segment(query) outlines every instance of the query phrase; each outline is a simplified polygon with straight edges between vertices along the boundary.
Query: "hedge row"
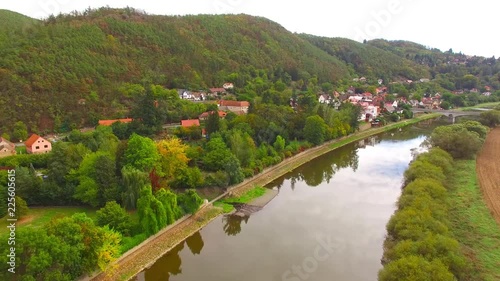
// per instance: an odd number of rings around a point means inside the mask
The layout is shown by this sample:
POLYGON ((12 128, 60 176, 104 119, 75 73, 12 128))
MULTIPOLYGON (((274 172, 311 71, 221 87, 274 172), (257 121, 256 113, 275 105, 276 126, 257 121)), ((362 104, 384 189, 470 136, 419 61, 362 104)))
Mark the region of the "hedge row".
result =
POLYGON ((387 225, 388 234, 384 245, 383 268, 379 273, 379 281, 402 281, 406 280, 419 281, 431 280, 435 281, 460 280, 464 277, 467 265, 459 244, 452 236, 449 229, 447 198, 449 194, 446 188, 446 177, 452 168, 453 158, 446 152, 439 148, 433 148, 429 152, 422 154, 413 161, 405 173, 405 184, 402 195, 398 201, 398 209, 392 217, 387 225))

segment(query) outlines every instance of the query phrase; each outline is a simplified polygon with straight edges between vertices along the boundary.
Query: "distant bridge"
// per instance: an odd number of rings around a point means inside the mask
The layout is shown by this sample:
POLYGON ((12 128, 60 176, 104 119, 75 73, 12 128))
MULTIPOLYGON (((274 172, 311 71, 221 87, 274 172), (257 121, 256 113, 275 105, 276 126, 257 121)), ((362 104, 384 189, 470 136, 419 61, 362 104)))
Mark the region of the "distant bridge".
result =
POLYGON ((415 113, 439 113, 443 115, 447 116, 453 119, 453 123, 455 123, 455 118, 461 116, 478 116, 483 112, 489 110, 487 109, 483 109, 479 108, 476 110, 465 111, 455 110, 451 110, 433 109, 413 108, 412 107, 412 111, 415 113))

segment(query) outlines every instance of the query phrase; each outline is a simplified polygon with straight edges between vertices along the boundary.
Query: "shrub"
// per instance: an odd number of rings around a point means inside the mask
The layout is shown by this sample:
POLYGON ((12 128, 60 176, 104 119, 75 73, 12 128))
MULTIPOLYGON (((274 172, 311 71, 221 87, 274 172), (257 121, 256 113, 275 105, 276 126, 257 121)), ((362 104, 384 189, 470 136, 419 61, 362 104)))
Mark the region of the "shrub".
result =
POLYGON ((456 276, 461 276, 466 266, 465 258, 462 256, 459 243, 454 239, 450 237, 439 235, 429 234, 424 239, 417 241, 405 240, 400 242, 386 252, 385 256, 386 260, 392 261, 401 259, 407 256, 419 256, 424 258, 428 261, 436 260, 440 260, 443 264, 448 266, 451 272, 456 276))
POLYGON ((399 240, 403 240, 407 239, 416 240, 421 239, 426 236, 429 232, 439 234, 446 235, 448 232, 448 227, 442 222, 434 217, 430 210, 420 210, 413 208, 406 208, 397 212, 392 216, 387 225, 388 234, 394 239, 399 240))
POLYGON ((254 176, 254 170, 250 168, 245 168, 244 170, 243 168, 243 173, 245 178, 249 178, 253 176, 254 176))
POLYGON ((409 256, 389 263, 379 272, 378 281, 430 281, 428 280, 436 281, 454 281, 455 279, 453 275, 441 261, 437 260, 428 261, 424 258, 419 256, 409 256))
POLYGON ((203 199, 198 195, 194 189, 190 189, 185 192, 179 195, 178 196, 177 198, 179 206, 184 212, 184 213, 188 213, 192 214, 196 213, 196 212, 202 204, 203 203, 203 199))
POLYGON ((130 232, 131 224, 129 215, 126 212, 121 206, 114 201, 109 201, 111 202, 107 202, 105 206, 97 211, 96 222, 97 226, 103 226, 107 225, 111 228, 123 234, 124 235, 128 235, 130 232))
POLYGON ((405 182, 408 183, 418 178, 427 178, 434 179, 442 183, 444 182, 446 178, 443 172, 443 169, 439 167, 428 162, 426 162, 419 160, 415 160, 404 173, 405 182))
POLYGON ((138 245, 144 241, 148 238, 146 234, 145 233, 141 233, 131 237, 123 237, 122 240, 120 252, 122 254, 133 248, 138 245))
POLYGON ((438 147, 437 147, 430 149, 429 152, 419 155, 417 159, 426 162, 428 162, 441 168, 442 168, 443 171, 445 175, 450 173, 452 171, 453 167, 452 168, 453 162, 453 157, 448 153, 442 149, 438 147))
POLYGON ((205 185, 208 186, 223 187, 227 187, 229 184, 229 177, 227 173, 223 171, 218 171, 214 173, 210 173, 205 176, 205 185))

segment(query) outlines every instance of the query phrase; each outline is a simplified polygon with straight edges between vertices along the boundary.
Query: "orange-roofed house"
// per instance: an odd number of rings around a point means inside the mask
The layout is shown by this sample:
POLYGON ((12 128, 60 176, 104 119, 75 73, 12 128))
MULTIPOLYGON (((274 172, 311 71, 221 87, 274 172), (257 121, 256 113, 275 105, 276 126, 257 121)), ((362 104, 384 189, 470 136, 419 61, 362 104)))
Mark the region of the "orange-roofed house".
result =
POLYGON ((51 151, 52 147, 51 143, 47 140, 36 134, 32 134, 25 143, 26 147, 27 153, 34 154, 38 154, 47 153, 51 151))
POLYGON ((118 122, 125 123, 129 123, 133 121, 133 119, 131 118, 125 118, 127 119, 122 119, 104 120, 99 120, 98 124, 102 126, 111 126, 113 123, 118 122))
POLYGON ((0 137, 0 158, 3 157, 14 155, 16 154, 15 145, 9 141, 4 138, 0 137))
MULTIPOLYGON (((209 115, 213 113, 215 111, 209 111, 211 112, 206 112, 202 113, 199 117, 199 120, 203 121, 204 120, 208 119, 209 115)), ((226 117, 227 113, 223 111, 219 110, 218 112, 219 118, 224 119, 226 117)))
POLYGON ((220 100, 218 104, 220 110, 228 110, 234 112, 239 112, 243 111, 244 113, 248 113, 248 109, 250 105, 251 104, 247 101, 240 101, 224 100, 220 100))
POLYGON ((198 119, 189 119, 187 120, 181 120, 181 126, 184 127, 200 126, 200 123, 198 119))

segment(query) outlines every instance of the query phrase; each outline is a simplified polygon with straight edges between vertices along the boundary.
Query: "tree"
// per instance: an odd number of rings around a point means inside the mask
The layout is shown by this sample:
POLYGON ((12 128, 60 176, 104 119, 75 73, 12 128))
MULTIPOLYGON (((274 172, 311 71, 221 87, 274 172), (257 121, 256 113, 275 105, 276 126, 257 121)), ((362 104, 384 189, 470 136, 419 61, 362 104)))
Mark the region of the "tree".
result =
POLYGON ((125 151, 125 166, 137 169, 146 172, 150 172, 153 168, 159 159, 159 155, 155 144, 153 140, 149 138, 140 136, 134 133, 129 140, 127 148, 125 151))
POLYGON ((478 152, 482 145, 482 141, 478 133, 469 131, 463 126, 458 124, 447 126, 441 126, 436 128, 431 135, 430 142, 433 146, 438 147, 446 151, 456 159, 470 159, 478 152))
POLYGON ((188 146, 182 143, 180 139, 176 138, 168 138, 170 139, 163 140, 157 143, 156 146, 160 157, 159 162, 159 169, 157 170, 162 177, 168 181, 173 180, 176 174, 180 171, 187 168, 188 163, 190 159, 186 156, 186 152, 188 148, 188 146))
POLYGON ((490 127, 494 127, 500 124, 500 111, 498 110, 489 110, 491 111, 482 112, 480 115, 482 125, 483 124, 490 127))
POLYGON ((304 129, 304 135, 307 141, 308 141, 313 144, 318 145, 324 142, 326 137, 327 126, 324 121, 320 116, 316 115, 315 116, 311 116, 306 119, 306 121, 304 129))
POLYGON ((206 122, 206 127, 205 125, 207 135, 209 136, 213 133, 218 132, 220 128, 220 118, 217 110, 215 110, 210 112, 206 122))
POLYGON ((155 196, 163 205, 165 209, 166 213, 166 224, 169 225, 175 222, 175 220, 179 218, 181 215, 181 210, 178 205, 177 199, 177 195, 169 190, 163 189, 162 187, 155 195, 155 196))
POLYGON ((442 109, 447 110, 449 110, 451 108, 451 104, 447 101, 442 101, 440 105, 442 109))
POLYGON ((225 162, 229 159, 232 155, 231 151, 229 150, 221 137, 217 136, 218 137, 212 137, 209 142, 207 142, 205 149, 206 153, 203 157, 203 165, 206 170, 210 171, 214 171, 223 170, 225 162))
POLYGON ((140 132, 147 135, 156 133, 161 129, 162 121, 162 114, 153 93, 152 85, 146 86, 146 92, 136 98, 137 100, 135 108, 132 111, 132 115, 136 122, 140 122, 144 127, 140 132))
POLYGON ((22 218, 23 217, 28 214, 29 209, 27 204, 25 200, 18 196, 15 196, 15 205, 16 213, 15 213, 18 219, 22 218))
POLYGON ((103 206, 109 201, 117 200, 121 199, 116 175, 116 167, 114 159, 108 153, 102 152, 94 152, 86 155, 76 173, 79 180, 79 184, 76 188, 74 198, 81 200, 82 202, 87 203, 94 207, 103 206))
POLYGON ((242 167, 247 167, 253 162, 255 155, 256 146, 253 140, 247 133, 243 133, 238 130, 230 130, 228 138, 228 143, 232 153, 234 154, 240 163, 242 167))
POLYGON ((12 134, 13 141, 23 141, 27 140, 28 136, 27 126, 21 121, 19 121, 14 124, 14 128, 12 134))
POLYGON ((148 236, 152 235, 156 233, 167 224, 167 217, 165 209, 163 205, 157 198, 153 196, 151 186, 145 186, 141 191, 140 197, 137 203, 137 209, 143 232, 148 236))
POLYGON ((276 140, 273 145, 273 146, 278 153, 282 152, 284 150, 286 143, 284 138, 279 135, 276 138, 276 140))
POLYGON ((96 212, 96 221, 98 226, 108 226, 124 235, 128 235, 130 231, 131 226, 130 217, 122 207, 114 201, 109 201, 111 202, 107 202, 105 206, 96 212))
POLYGON ((233 155, 232 155, 225 161, 224 165, 224 169, 227 174, 228 174, 229 178, 229 184, 231 185, 236 184, 242 182, 245 178, 241 168, 240 163, 237 158, 233 155))
POLYGON ((141 189, 145 187, 148 183, 149 179, 147 173, 141 171, 134 168, 128 167, 123 167, 121 171, 122 175, 122 183, 123 187, 122 200, 123 205, 128 209, 136 209, 137 200, 139 199, 141 189))
POLYGON ((179 205, 183 210, 186 213, 193 214, 197 213, 196 212, 202 204, 203 203, 203 199, 201 199, 194 189, 190 189, 183 193, 178 196, 178 201, 179 205))

